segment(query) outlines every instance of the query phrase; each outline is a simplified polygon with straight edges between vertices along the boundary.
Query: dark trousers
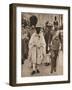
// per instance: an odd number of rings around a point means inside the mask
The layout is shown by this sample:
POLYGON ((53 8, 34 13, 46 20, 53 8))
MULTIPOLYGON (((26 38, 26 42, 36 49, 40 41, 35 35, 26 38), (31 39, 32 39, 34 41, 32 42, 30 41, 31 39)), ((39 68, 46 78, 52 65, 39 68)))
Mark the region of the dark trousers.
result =
POLYGON ((26 40, 22 40, 21 43, 21 48, 22 60, 22 64, 24 64, 25 59, 29 58, 28 57, 28 41, 26 40), (27 42, 26 43, 26 41, 27 41, 27 42))
POLYGON ((58 50, 52 50, 51 53, 51 74, 54 70, 56 73, 56 62, 57 62, 58 50))

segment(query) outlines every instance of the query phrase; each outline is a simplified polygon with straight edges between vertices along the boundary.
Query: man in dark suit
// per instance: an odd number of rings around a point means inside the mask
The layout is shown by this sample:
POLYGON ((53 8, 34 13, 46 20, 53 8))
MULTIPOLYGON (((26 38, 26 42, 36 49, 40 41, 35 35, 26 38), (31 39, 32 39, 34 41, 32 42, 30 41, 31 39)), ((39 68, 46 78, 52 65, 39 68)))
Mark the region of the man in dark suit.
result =
MULTIPOLYGON (((52 31, 52 26, 47 20, 45 30, 45 36, 44 34, 46 45, 46 54, 50 53, 49 52, 49 49, 48 48, 52 38, 51 29, 52 31)), ((46 58, 45 66, 51 65, 50 64, 50 63, 48 59, 46 58)))

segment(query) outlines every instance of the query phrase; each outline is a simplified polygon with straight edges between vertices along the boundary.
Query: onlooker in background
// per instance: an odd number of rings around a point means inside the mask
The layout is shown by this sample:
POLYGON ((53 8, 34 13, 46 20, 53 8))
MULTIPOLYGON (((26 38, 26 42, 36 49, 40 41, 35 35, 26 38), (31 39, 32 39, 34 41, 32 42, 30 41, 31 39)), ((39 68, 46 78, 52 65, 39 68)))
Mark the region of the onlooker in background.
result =
POLYGON ((47 20, 45 27, 46 25, 45 30, 45 36, 44 34, 46 45, 46 55, 47 53, 45 65, 48 66, 50 63, 50 59, 48 53, 49 55, 49 45, 51 41, 52 36, 51 32, 52 30, 52 26, 47 20))
POLYGON ((28 57, 28 53, 29 49, 28 50, 29 39, 29 35, 26 28, 24 28, 21 33, 21 46, 22 58, 22 64, 24 64, 25 59, 29 58, 28 57))
POLYGON ((55 16, 53 24, 54 25, 54 29, 58 29, 58 24, 57 17, 55 16))
POLYGON ((22 23, 21 21, 22 25, 22 28, 25 28, 27 26, 27 22, 25 17, 23 15, 22 17, 22 23))

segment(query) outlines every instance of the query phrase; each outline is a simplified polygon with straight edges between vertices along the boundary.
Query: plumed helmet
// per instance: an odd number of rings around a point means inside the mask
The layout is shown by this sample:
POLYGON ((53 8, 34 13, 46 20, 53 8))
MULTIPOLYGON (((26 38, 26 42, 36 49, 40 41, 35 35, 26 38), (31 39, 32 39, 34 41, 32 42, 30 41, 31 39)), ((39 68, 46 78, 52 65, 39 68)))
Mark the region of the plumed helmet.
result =
POLYGON ((35 27, 36 25, 38 20, 36 16, 32 15, 30 18, 30 26, 34 25, 35 27))

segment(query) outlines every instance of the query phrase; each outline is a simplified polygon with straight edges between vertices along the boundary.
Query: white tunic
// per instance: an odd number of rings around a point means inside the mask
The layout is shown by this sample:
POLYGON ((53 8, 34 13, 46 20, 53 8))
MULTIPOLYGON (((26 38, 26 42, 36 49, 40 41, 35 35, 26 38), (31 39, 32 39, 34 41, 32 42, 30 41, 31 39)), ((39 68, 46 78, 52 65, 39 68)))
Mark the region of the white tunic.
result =
POLYGON ((43 34, 41 31, 40 34, 36 34, 36 31, 31 37, 30 41, 29 42, 29 59, 31 59, 32 63, 39 64, 40 64, 45 56, 46 52, 45 53, 46 49, 45 51, 46 45, 43 34))

